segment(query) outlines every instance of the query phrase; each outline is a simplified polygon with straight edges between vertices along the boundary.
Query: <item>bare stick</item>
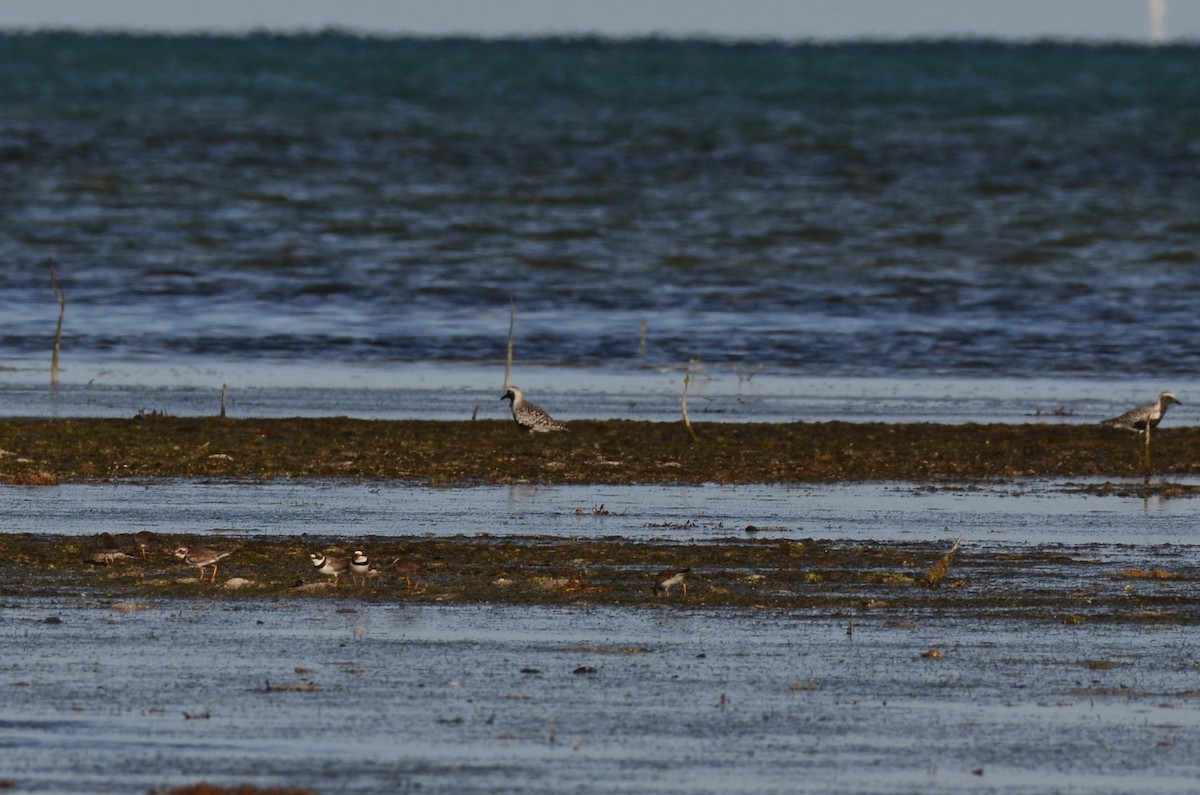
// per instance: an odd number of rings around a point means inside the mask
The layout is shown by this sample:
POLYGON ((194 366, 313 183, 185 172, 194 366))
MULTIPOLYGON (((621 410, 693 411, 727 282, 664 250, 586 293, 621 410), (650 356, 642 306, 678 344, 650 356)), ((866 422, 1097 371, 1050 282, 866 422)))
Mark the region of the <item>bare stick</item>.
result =
POLYGON ((226 415, 227 385, 227 381, 223 381, 221 390, 220 401, 220 417, 225 419, 226 415))
POLYGON ((946 576, 956 553, 960 546, 963 538, 961 534, 955 542, 951 549, 945 554, 934 564, 926 575, 918 580, 918 584, 931 588, 937 587, 946 576))
POLYGON ((515 297, 510 294, 510 324, 507 342, 507 353, 504 380, 504 387, 506 391, 510 384, 510 379, 513 357, 513 339, 515 323, 515 297))
POLYGON ((693 443, 698 440, 691 424, 687 409, 687 388, 691 379, 691 375, 685 375, 684 382, 684 389, 682 394, 681 405, 682 416, 688 433, 693 443))
POLYGON ((53 344, 51 368, 51 385, 56 387, 58 383, 59 359, 61 336, 66 304, 65 295, 57 279, 55 261, 51 258, 46 260, 46 265, 49 270, 52 289, 60 308, 53 344))

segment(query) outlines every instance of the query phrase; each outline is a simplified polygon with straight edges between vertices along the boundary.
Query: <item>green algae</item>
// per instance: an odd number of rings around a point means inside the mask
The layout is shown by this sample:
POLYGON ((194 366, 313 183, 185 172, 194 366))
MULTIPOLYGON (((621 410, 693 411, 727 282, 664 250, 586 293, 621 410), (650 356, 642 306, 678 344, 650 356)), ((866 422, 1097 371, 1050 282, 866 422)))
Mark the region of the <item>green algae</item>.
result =
MULTIPOLYGON (((1028 477, 1138 477, 1144 474, 1138 437, 1095 426, 1045 425, 828 423, 693 423, 699 441, 692 442, 682 424, 615 420, 573 422, 569 433, 529 436, 507 421, 444 422, 361 420, 344 418, 248 419, 146 417, 127 419, 11 419, 0 422, 0 479, 12 482, 115 480, 141 478, 355 478, 455 485, 526 482, 544 484, 722 484, 899 480, 924 481, 1028 477)), ((1200 475, 1200 428, 1171 428, 1156 436, 1154 468, 1156 476, 1200 475)))
POLYGON ((347 574, 335 585, 312 568, 307 555, 314 550, 347 558, 353 547, 335 539, 262 536, 234 539, 217 536, 164 536, 149 560, 137 556, 130 538, 119 539, 132 554, 109 566, 89 561, 94 538, 56 535, 0 534, 0 560, 5 561, 0 594, 5 600, 50 596, 131 604, 158 598, 239 599, 330 599, 357 602, 417 602, 529 605, 621 605, 660 609, 780 610, 849 620, 867 613, 911 621, 964 615, 983 619, 1012 618, 1073 624, 1107 623, 1200 624, 1200 604, 1193 597, 1197 572, 1185 569, 1131 586, 1103 561, 1039 549, 1018 553, 958 550, 941 588, 922 587, 921 577, 945 555, 948 546, 929 542, 879 544, 811 539, 770 540, 733 538, 707 542, 633 542, 620 538, 588 540, 538 537, 369 537, 356 540, 353 546, 367 550, 377 571, 364 585, 352 584, 347 574), (197 579, 197 571, 169 553, 180 544, 236 550, 221 565, 216 585, 197 579), (655 573, 669 567, 691 567, 688 593, 656 598, 651 587, 655 573), (421 585, 412 588, 388 566, 394 557, 419 560, 426 568, 421 585))

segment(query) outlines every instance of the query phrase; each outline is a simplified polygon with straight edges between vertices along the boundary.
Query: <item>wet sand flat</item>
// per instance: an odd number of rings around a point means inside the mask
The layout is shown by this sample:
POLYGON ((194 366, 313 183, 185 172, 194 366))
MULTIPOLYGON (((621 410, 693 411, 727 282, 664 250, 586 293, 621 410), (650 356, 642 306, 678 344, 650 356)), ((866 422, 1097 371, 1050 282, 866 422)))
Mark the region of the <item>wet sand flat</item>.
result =
POLYGON ((14 783, 14 791, 139 793, 200 782, 303 787, 315 792, 776 792, 1188 792, 1200 768, 1192 751, 1200 740, 1196 645, 1191 628, 1152 624, 1078 625, 877 612, 833 619, 820 611, 730 610, 661 602, 652 607, 455 605, 315 600, 222 601, 166 598, 132 604, 71 596, 5 601, 0 627, 11 654, 2 668, 7 697, 0 706, 0 778, 14 783))

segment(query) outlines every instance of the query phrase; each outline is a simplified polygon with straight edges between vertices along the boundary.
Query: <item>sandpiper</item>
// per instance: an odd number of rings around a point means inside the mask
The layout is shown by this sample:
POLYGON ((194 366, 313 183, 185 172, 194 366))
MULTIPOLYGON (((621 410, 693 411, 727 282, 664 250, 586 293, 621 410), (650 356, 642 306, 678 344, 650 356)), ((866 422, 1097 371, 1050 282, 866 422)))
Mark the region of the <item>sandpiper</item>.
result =
POLYGON ((345 560, 329 557, 321 553, 310 553, 309 556, 313 566, 319 573, 333 577, 333 584, 338 585, 340 574, 347 570, 348 565, 345 560))
POLYGON ((349 569, 353 579, 358 576, 362 576, 362 585, 366 586, 367 577, 370 570, 370 562, 368 556, 361 550, 355 550, 352 558, 349 564, 349 569))
POLYGON ((203 580, 205 568, 211 565, 213 569, 210 583, 215 583, 219 561, 231 555, 233 550, 221 551, 205 548, 196 548, 180 547, 174 551, 174 555, 187 563, 199 567, 199 579, 203 580))
POLYGON ((156 547, 159 541, 157 534, 151 531, 147 531, 143 530, 138 532, 134 536, 134 541, 143 559, 148 559, 152 550, 156 547))
POLYGON ((668 569, 661 572, 656 575, 653 587, 653 591, 656 596, 659 595, 669 596, 671 588, 676 585, 682 586, 683 595, 687 596, 687 585, 685 579, 685 575, 691 571, 690 567, 681 569, 668 569))
POLYGON ((414 588, 414 583, 419 586, 423 578, 425 569, 421 562, 415 559, 402 557, 398 557, 393 560, 391 565, 397 576, 405 579, 406 587, 410 589, 414 588))
POLYGON ((119 545, 115 537, 107 532, 102 532, 95 537, 95 550, 87 557, 91 562, 111 566, 117 561, 131 557, 119 549, 119 545))
POLYGON ((1150 429, 1157 427, 1171 404, 1183 405, 1170 391, 1160 393, 1156 402, 1129 410, 1117 417, 1104 420, 1100 424, 1141 433, 1145 433, 1150 429))
POLYGON ((518 387, 509 385, 500 400, 511 400, 511 409, 514 420, 522 427, 532 432, 568 431, 566 423, 555 420, 543 409, 535 404, 525 400, 523 391, 518 387))

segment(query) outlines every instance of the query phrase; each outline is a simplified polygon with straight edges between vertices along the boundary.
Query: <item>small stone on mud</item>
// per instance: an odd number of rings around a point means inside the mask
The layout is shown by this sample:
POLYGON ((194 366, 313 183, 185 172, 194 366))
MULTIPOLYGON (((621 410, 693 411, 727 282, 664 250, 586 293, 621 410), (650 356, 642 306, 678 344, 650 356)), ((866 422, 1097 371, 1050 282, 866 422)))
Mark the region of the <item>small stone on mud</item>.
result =
POLYGON ((255 585, 255 583, 247 578, 235 577, 225 581, 222 585, 223 588, 229 590, 237 590, 255 585))
POLYGON ((50 625, 57 625, 63 623, 61 618, 57 616, 50 616, 45 618, 42 623, 50 625))
POLYGON ((934 659, 940 659, 944 656, 943 652, 938 649, 934 648, 922 653, 921 656, 925 658, 934 659))

